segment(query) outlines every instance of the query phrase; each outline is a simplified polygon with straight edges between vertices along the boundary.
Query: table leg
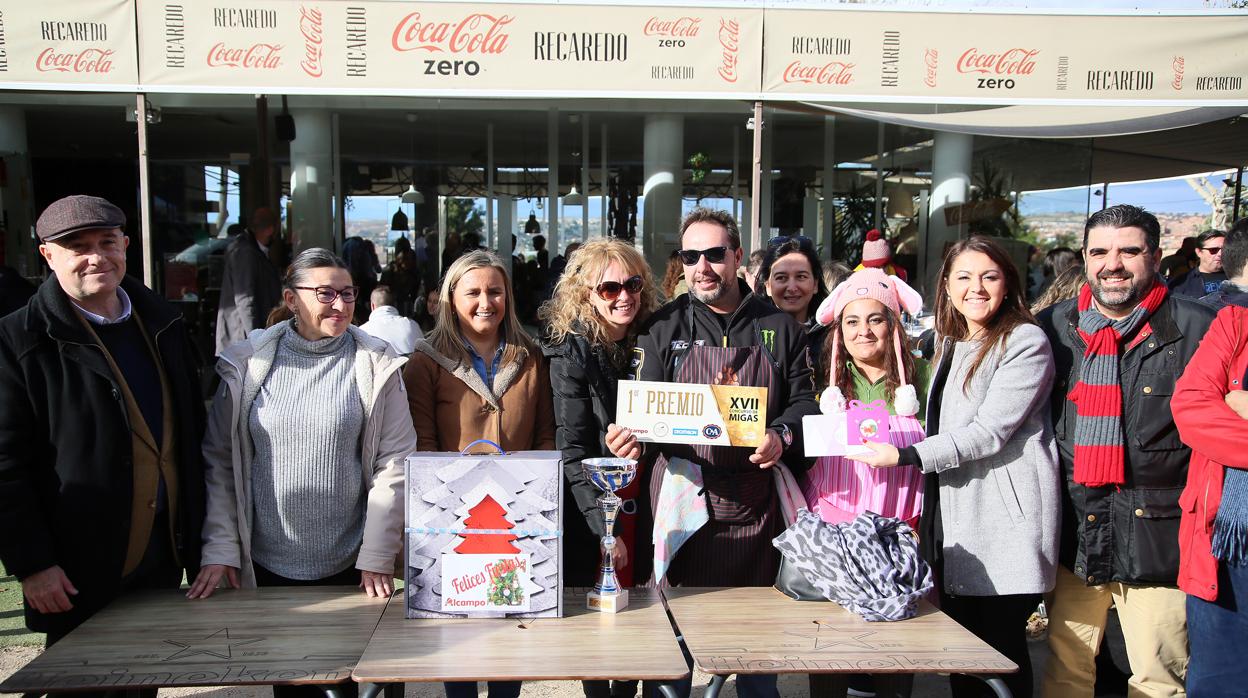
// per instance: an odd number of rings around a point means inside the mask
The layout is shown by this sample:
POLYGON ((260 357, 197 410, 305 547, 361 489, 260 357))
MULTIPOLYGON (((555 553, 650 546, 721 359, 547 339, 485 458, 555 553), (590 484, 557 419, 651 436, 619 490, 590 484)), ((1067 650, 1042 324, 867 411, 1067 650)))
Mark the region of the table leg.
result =
MULTIPOLYGON (((389 694, 391 687, 396 684, 360 682, 359 687, 358 698, 377 698, 384 692, 389 694)), ((332 686, 330 690, 325 690, 328 698, 339 698, 336 689, 331 695, 332 686)), ((401 686, 404 684, 397 684, 401 686)))
POLYGON ((342 694, 337 685, 331 684, 327 685, 318 685, 327 698, 343 698, 342 694))
POLYGON ((1012 698, 1012 693, 1002 678, 995 676, 972 675, 986 683, 993 691, 998 698, 1012 698))
POLYGON ((704 694, 704 698, 717 698, 725 683, 726 683, 727 675, 714 675, 704 694))
POLYGON ((656 685, 657 689, 662 695, 665 698, 680 698, 680 694, 674 684, 669 682, 663 682, 656 685))

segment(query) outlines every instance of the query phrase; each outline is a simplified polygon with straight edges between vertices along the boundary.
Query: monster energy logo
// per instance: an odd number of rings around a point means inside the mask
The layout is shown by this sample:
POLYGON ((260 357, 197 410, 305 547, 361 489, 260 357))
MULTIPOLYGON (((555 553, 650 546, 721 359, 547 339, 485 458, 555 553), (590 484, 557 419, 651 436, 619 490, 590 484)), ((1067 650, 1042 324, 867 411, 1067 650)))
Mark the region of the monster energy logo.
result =
POLYGON ((760 330, 760 333, 763 344, 767 347, 769 351, 775 352, 775 330, 760 330))

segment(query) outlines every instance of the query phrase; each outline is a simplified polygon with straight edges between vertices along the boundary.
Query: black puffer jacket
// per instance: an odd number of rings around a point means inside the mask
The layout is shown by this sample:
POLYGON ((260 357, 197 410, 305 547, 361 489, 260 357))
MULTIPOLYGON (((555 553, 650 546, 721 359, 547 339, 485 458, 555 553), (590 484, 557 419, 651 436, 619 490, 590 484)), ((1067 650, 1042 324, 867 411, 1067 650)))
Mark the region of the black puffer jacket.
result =
POLYGON ((1077 408, 1065 397, 1079 380, 1086 345, 1078 334, 1077 300, 1068 300, 1042 312, 1038 318, 1052 344, 1056 367, 1056 379, 1051 401, 1054 426, 1064 478, 1060 562, 1090 585, 1113 581, 1172 585, 1176 582, 1179 558, 1178 535, 1180 512, 1178 500, 1186 482, 1190 451, 1181 441, 1171 414, 1170 401, 1176 383, 1214 317, 1215 311, 1204 303, 1170 294, 1148 321, 1153 333, 1125 352, 1119 363, 1124 400, 1123 428, 1126 438, 1124 486, 1086 487, 1073 482, 1073 455, 1077 408))
POLYGON ((592 346, 583 335, 570 335, 564 342, 552 345, 544 343, 543 350, 549 361, 556 429, 556 444, 563 456, 565 495, 564 522, 565 582, 572 586, 592 585, 596 580, 599 540, 604 531, 603 520, 595 499, 602 493, 584 477, 581 462, 586 458, 612 456, 605 444, 606 427, 614 421, 617 381, 624 376, 600 346, 592 346))
MULTIPOLYGON (((33 630, 67 632, 108 603, 117 593, 127 550, 132 498, 132 440, 124 399, 100 346, 96 345, 54 276, 45 281, 25 308, 0 320, 0 527, 0 557, 9 573, 20 579, 58 564, 79 591, 69 612, 45 616, 27 608, 27 625, 33 630)), ((193 576, 198 570, 205 501, 204 474, 200 451, 204 425, 204 404, 197 381, 197 360, 180 313, 129 276, 121 284, 153 339, 170 383, 177 442, 178 477, 175 545, 184 568, 193 576)))

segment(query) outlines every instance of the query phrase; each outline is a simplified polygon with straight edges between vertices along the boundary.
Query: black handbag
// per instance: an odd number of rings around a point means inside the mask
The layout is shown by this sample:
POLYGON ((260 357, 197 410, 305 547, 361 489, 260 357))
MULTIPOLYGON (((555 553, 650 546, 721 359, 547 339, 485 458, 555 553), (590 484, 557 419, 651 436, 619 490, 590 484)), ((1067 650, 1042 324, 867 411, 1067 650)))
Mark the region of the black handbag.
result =
POLYGON ((790 598, 800 601, 828 601, 794 565, 781 556, 781 560, 774 587, 790 598))

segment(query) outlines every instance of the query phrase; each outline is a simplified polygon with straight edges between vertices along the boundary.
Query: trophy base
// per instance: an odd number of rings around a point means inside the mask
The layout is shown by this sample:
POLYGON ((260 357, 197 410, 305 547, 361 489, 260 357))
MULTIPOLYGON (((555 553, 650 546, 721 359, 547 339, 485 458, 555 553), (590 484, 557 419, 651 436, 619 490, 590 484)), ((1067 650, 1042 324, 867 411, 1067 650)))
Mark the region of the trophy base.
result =
POLYGON ((627 607, 628 603, 628 591, 625 589, 616 593, 608 594, 600 594, 591 590, 587 596, 587 607, 592 610, 609 613, 617 613, 627 607))

